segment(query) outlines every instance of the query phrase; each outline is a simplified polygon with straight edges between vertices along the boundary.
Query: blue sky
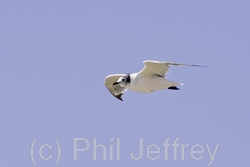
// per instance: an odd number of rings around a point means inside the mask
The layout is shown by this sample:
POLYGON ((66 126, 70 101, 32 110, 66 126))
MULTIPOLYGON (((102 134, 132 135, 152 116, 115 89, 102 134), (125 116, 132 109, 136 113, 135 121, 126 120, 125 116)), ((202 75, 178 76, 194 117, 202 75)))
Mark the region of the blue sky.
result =
POLYGON ((0 116, 0 128, 1 132, 0 147, 0 166, 34 166, 34 161, 37 166, 54 166, 58 158, 58 167, 91 165, 118 166, 183 166, 204 167, 210 165, 214 167, 229 166, 248 166, 250 153, 249 116, 249 87, 250 82, 248 65, 250 50, 249 46, 250 42, 250 2, 245 0, 235 1, 162 1, 62 1, 1 0, 0 5, 0 116), (123 96, 124 102, 119 101, 110 94, 103 84, 105 78, 108 74, 137 72, 143 68, 143 61, 148 59, 193 64, 206 65, 210 68, 184 67, 171 67, 167 78, 184 84, 179 91, 164 90, 148 94, 144 94, 128 91, 123 96), (131 156, 131 152, 135 157, 140 155, 140 137, 143 141, 142 158, 135 161, 131 156), (103 160, 103 146, 106 150, 107 160, 103 160), (149 156, 156 159, 152 161, 147 155, 147 147, 150 152, 149 156), (163 147, 166 139, 171 146, 163 147), (58 155, 58 144, 61 150, 60 159, 58 155), (211 164, 211 155, 215 150, 214 158, 211 164), (174 141, 178 142, 179 146, 173 147, 174 141), (85 147, 86 151, 76 151, 85 147), (183 152, 181 147, 188 145, 183 152), (78 155, 74 160, 74 153, 78 155), (119 151, 119 159, 116 158, 119 151), (98 144, 102 145, 95 149, 98 144))

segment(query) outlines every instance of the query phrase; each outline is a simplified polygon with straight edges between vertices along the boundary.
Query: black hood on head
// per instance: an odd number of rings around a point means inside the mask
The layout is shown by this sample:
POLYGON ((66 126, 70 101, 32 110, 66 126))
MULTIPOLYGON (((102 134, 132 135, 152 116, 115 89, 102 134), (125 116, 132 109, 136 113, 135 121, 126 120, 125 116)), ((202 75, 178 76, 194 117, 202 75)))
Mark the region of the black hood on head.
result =
POLYGON ((126 82, 129 83, 131 82, 131 79, 130 74, 128 74, 123 78, 126 78, 126 82))

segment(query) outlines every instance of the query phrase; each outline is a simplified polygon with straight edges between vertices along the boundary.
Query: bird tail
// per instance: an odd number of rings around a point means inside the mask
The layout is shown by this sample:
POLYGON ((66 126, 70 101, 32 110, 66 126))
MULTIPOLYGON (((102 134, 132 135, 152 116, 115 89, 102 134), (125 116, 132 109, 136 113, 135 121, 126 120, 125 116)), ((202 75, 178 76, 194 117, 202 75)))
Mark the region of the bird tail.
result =
POLYGON ((170 81, 172 86, 181 86, 185 84, 181 83, 170 81))

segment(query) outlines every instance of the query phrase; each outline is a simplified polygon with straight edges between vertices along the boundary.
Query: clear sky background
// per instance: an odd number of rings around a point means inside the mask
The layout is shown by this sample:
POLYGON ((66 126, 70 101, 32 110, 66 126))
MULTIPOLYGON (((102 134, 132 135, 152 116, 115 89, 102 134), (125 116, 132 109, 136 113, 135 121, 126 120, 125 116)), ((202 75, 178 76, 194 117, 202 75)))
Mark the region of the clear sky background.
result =
MULTIPOLYGON (((32 0, 0 0, 0 7, 0 166, 11 167, 17 166, 34 167, 30 153, 32 142, 36 139, 33 149, 33 156, 37 166, 55 166, 58 152, 55 137, 61 148, 61 156, 57 166, 61 167, 102 166, 141 166, 204 167, 211 162, 206 144, 210 146, 212 154, 216 145, 219 146, 211 166, 215 167, 238 166, 248 166, 250 157, 249 113, 250 105, 249 88, 250 80, 249 71, 250 39, 250 0, 222 0, 202 1, 198 0, 180 1, 114 1, 104 0, 100 1, 32 0), (124 102, 117 100, 108 92, 103 83, 108 74, 138 72, 143 68, 143 61, 147 59, 206 65, 210 68, 184 67, 171 67, 168 76, 170 80, 184 83, 179 92, 167 90, 155 92, 151 94, 143 94, 129 91, 124 94, 124 102), (169 145, 168 152, 168 160, 165 160, 165 151, 163 145, 167 138, 172 146, 177 137, 179 144, 189 144, 184 153, 184 159, 182 161, 181 146, 177 146, 177 160, 174 160, 174 147, 169 145), (77 153, 77 160, 74 160, 74 138, 84 138, 90 142, 89 150, 77 153), (97 148, 97 161, 93 156, 93 141, 95 137, 97 144, 104 144, 107 148, 107 161, 103 160, 101 147, 97 148), (155 160, 147 159, 146 150, 151 143, 160 147, 160 154, 151 154, 152 157, 160 156, 155 160), (201 160, 194 160, 190 153, 191 147, 197 143, 204 148, 204 154, 194 154, 201 160), (143 157, 139 160, 133 160, 130 156, 130 152, 139 157, 139 138, 143 138, 143 157), (116 141, 118 137, 120 141, 120 160, 116 160, 116 141), (113 160, 109 160, 109 145, 113 146, 113 160), (51 160, 43 160, 39 154, 39 150, 43 145, 42 156, 47 158, 51 155, 51 160), (52 147, 51 151, 48 145, 52 147)), ((87 144, 81 140, 76 147, 84 148, 87 144)))

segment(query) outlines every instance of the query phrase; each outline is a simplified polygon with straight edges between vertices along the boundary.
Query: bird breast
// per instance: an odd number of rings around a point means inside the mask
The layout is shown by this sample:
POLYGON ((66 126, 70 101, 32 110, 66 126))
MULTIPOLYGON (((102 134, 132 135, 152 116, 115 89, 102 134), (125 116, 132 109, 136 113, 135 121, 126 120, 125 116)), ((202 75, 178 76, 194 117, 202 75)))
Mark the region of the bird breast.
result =
POLYGON ((134 78, 131 83, 129 89, 130 89, 137 92, 148 93, 158 90, 165 89, 169 87, 169 83, 167 79, 160 77, 155 77, 153 78, 134 78))

